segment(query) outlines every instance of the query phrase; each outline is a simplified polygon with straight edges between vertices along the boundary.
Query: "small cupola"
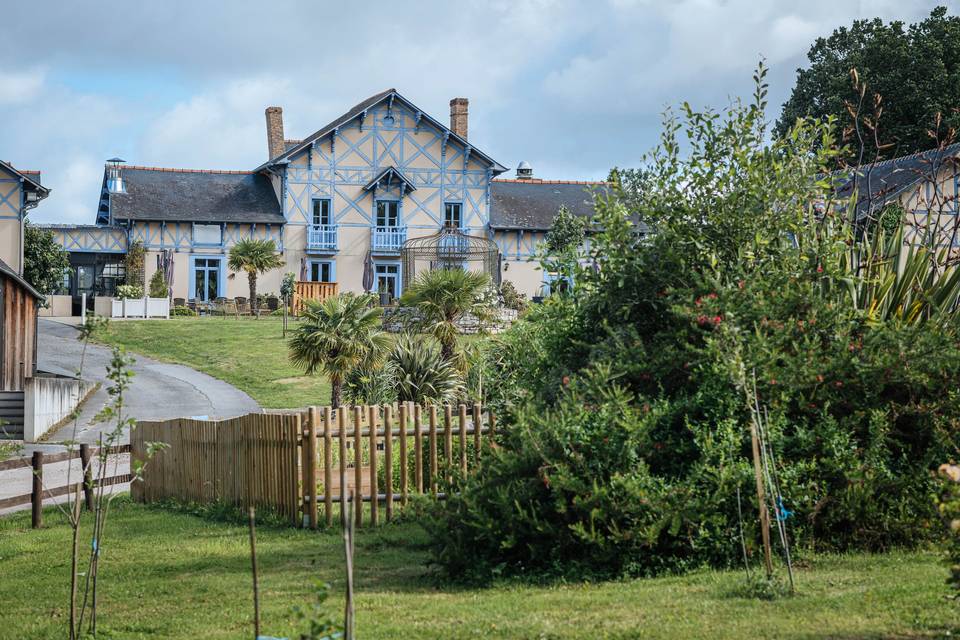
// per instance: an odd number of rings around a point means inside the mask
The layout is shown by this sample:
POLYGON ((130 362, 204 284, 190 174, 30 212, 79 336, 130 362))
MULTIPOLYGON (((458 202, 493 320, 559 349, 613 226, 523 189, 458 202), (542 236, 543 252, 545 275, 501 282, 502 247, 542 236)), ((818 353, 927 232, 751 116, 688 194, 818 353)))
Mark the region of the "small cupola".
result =
POLYGON ((107 186, 108 192, 112 194, 119 193, 125 193, 125 189, 123 179, 121 165, 126 161, 117 157, 107 160, 107 186))
POLYGON ((521 180, 529 180, 533 178, 533 170, 530 164, 526 161, 521 161, 517 167, 516 172, 516 179, 521 180))

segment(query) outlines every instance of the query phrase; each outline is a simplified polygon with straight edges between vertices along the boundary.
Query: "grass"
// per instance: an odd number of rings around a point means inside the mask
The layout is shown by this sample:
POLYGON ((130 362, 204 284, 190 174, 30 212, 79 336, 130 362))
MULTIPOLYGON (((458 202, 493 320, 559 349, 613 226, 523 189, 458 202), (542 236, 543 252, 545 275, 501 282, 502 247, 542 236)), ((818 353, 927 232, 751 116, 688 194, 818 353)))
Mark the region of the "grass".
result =
MULTIPOLYGON (((244 391, 265 408, 293 408, 316 404, 329 404, 330 388, 328 380, 322 375, 307 376, 289 362, 286 340, 282 336, 282 319, 273 317, 254 319, 203 317, 199 318, 174 318, 162 321, 113 321, 96 340, 109 345, 120 345, 131 351, 160 360, 186 365, 229 383, 244 391)), ((297 323, 290 321, 289 328, 295 327, 297 323)))
MULTIPOLYGON (((362 638, 650 638, 911 638, 946 637, 959 631, 957 603, 946 599, 945 568, 935 554, 896 552, 880 555, 815 556, 804 559, 798 573, 799 595, 769 601, 735 595, 744 581, 742 572, 700 571, 678 577, 546 586, 507 583, 484 589, 439 588, 426 570, 425 534, 414 522, 406 522, 358 532, 356 555, 358 635, 362 638)), ((250 635, 252 614, 247 532, 244 526, 155 507, 138 506, 121 497, 111 514, 103 547, 100 621, 102 638, 238 638, 250 635)), ((4 584, 4 603, 0 620, 3 637, 62 638, 67 611, 69 528, 55 510, 47 510, 44 530, 29 530, 29 512, 0 519, 0 584, 4 584)), ((258 534, 263 633, 297 638, 290 606, 310 603, 315 580, 332 583, 330 610, 340 619, 343 589, 341 536, 334 532, 316 533, 261 525, 258 534)))

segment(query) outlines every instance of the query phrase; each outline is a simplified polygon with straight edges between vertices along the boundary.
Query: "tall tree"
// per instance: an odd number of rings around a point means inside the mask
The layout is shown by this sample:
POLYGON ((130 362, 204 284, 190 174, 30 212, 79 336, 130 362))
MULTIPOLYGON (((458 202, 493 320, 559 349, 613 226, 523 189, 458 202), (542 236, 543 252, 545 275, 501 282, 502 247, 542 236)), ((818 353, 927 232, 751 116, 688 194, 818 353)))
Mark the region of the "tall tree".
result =
POLYGON ((258 309, 257 296, 257 281, 258 275, 279 267, 283 266, 284 262, 276 250, 276 246, 273 240, 243 239, 238 242, 231 248, 228 263, 230 270, 235 272, 246 271, 248 278, 251 308, 255 313, 258 309))
POLYGON ((351 371, 360 366, 372 366, 383 357, 390 343, 390 338, 382 329, 382 310, 373 304, 373 296, 345 293, 320 301, 308 301, 302 315, 302 320, 289 343, 291 361, 311 375, 319 371, 327 374, 331 383, 331 404, 335 409, 341 405, 344 380, 351 371))
POLYGON ((57 290, 63 281, 64 272, 69 266, 69 256, 56 242, 52 232, 27 223, 24 230, 24 278, 38 291, 43 294, 48 295, 57 290))
MULTIPOLYGON (((942 6, 933 10, 928 18, 907 27, 900 21, 885 23, 879 18, 855 21, 850 28, 840 27, 827 38, 818 38, 808 52, 809 69, 798 69, 796 84, 776 126, 776 133, 782 137, 799 117, 812 116, 820 118, 832 115, 844 126, 851 124, 847 103, 856 104, 860 98, 850 79, 850 70, 856 68, 861 83, 867 84, 867 99, 881 95, 883 110, 879 134, 881 144, 893 144, 885 153, 885 157, 904 155, 935 147, 947 134, 948 129, 960 127, 960 17, 947 15, 947 8, 942 6), (938 132, 937 113, 943 117, 938 132)), ((858 140, 851 140, 856 159, 858 140)))

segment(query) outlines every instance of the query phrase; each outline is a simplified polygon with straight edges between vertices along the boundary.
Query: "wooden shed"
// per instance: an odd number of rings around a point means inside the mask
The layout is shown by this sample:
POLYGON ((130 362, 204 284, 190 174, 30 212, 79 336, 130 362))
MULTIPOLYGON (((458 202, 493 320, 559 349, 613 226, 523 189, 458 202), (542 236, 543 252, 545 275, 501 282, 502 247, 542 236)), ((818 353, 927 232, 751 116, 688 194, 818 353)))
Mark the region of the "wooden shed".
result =
POLYGON ((44 298, 9 266, 0 259, 0 392, 11 391, 23 391, 25 379, 32 377, 36 371, 37 337, 37 311, 44 298))

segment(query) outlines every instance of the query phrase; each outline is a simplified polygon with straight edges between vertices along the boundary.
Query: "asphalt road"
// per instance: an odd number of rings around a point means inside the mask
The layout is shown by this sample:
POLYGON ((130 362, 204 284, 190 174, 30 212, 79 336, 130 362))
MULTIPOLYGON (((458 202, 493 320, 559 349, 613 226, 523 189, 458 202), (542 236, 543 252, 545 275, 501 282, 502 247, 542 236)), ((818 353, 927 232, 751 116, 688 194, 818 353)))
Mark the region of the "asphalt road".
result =
MULTIPOLYGON (((210 418, 225 418, 260 411, 259 405, 247 394, 224 382, 185 366, 162 363, 136 354, 131 354, 135 359, 132 369, 134 376, 125 398, 125 415, 141 420, 160 420, 179 417, 204 416, 210 418)), ((93 444, 97 443, 101 434, 112 429, 110 424, 96 423, 94 418, 110 400, 107 390, 106 367, 112 356, 110 348, 89 344, 83 357, 82 378, 101 383, 101 387, 85 401, 76 427, 71 423, 50 434, 44 444, 26 445, 22 455, 30 455, 35 449, 53 453, 65 450, 61 442, 73 440, 93 444)), ((83 344, 77 340, 77 327, 41 318, 38 327, 38 366, 40 370, 75 375, 80 367, 83 344)), ((0 498, 30 493, 31 475, 28 469, 0 472, 0 498)), ((45 471, 44 483, 48 488, 64 484, 69 464, 63 463, 45 471)), ((129 473, 127 456, 118 456, 116 474, 129 473)), ((125 490, 129 485, 117 485, 117 490, 125 490)), ((120 443, 130 441, 126 433, 120 443)))

